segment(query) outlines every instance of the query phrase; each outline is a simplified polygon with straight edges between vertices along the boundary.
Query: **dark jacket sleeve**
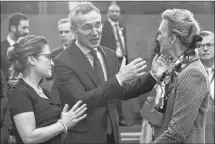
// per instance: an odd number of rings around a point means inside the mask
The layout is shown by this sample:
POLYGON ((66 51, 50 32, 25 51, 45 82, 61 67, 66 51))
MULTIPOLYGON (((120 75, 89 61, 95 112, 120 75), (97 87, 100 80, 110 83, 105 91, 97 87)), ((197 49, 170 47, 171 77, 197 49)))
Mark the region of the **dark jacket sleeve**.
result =
POLYGON ((147 73, 140 78, 135 81, 131 82, 133 83, 129 83, 125 85, 124 86, 125 94, 126 95, 121 98, 122 99, 126 100, 137 97, 141 95, 151 91, 156 83, 156 80, 154 79, 150 73, 149 71, 148 73, 147 73))
POLYGON ((106 105, 108 101, 109 100, 114 99, 118 97, 123 97, 124 93, 123 87, 120 86, 115 76, 112 77, 105 82, 103 86, 99 86, 89 91, 86 91, 85 88, 71 69, 65 66, 60 62, 56 60, 55 62, 55 66, 54 70, 55 74, 55 84, 56 82, 60 93, 59 94, 60 97, 67 100, 67 102, 72 102, 71 105, 75 103, 79 100, 81 100, 85 103, 86 103, 88 107, 92 107, 100 105, 106 105))

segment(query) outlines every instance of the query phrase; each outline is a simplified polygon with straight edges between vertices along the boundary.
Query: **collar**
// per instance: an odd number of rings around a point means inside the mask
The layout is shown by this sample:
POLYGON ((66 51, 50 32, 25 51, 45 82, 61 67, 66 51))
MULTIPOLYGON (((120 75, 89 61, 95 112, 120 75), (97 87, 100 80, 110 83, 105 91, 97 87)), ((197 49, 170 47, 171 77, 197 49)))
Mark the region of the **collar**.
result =
POLYGON ((7 38, 8 43, 9 41, 10 46, 11 46, 17 42, 12 39, 11 38, 8 34, 7 38))
POLYGON ((108 19, 108 20, 113 27, 115 26, 115 24, 119 25, 119 24, 118 20, 117 22, 115 22, 109 18, 108 19))
MULTIPOLYGON (((89 49, 80 45, 80 43, 76 40, 75 44, 78 46, 83 53, 84 55, 88 55, 92 50, 89 49)), ((95 48, 93 49, 97 51, 97 48, 95 48)))

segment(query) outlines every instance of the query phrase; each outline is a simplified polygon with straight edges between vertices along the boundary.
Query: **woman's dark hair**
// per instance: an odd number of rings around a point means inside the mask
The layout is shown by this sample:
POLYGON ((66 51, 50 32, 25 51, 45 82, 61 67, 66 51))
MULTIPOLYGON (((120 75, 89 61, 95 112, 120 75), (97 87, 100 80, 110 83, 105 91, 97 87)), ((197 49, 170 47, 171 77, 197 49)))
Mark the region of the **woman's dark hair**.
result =
POLYGON ((11 78, 17 77, 20 74, 18 73, 23 73, 23 72, 26 67, 27 57, 30 56, 35 56, 39 54, 42 50, 44 45, 49 43, 45 37, 32 35, 28 35, 28 36, 21 37, 13 46, 8 49, 7 54, 8 57, 11 62, 10 73, 11 71, 11 78))

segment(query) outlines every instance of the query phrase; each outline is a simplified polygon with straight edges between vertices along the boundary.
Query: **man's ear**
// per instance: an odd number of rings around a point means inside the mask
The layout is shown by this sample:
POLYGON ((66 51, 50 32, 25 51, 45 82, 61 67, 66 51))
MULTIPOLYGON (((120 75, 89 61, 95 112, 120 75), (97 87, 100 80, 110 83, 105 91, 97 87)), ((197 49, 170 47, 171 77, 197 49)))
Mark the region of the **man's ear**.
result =
POLYGON ((75 26, 72 26, 70 27, 72 34, 74 34, 76 37, 77 29, 75 26))
POLYGON ((16 27, 14 26, 10 26, 10 28, 12 32, 16 32, 16 27))

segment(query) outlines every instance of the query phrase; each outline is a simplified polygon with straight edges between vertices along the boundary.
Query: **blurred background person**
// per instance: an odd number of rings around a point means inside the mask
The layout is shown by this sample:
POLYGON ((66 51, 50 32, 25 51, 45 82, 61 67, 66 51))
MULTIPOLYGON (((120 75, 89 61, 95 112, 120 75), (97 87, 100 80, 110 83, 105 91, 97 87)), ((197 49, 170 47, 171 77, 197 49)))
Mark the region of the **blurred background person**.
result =
POLYGON ((127 54, 126 35, 126 29, 120 22, 120 8, 116 3, 112 3, 108 8, 107 16, 108 18, 104 23, 104 24, 102 32, 101 45, 109 48, 113 50, 116 54, 118 58, 120 65, 121 63, 124 55, 125 58, 126 56, 126 61, 128 61, 127 54))
MULTIPOLYGON (((101 45, 109 48, 113 50, 116 54, 118 58, 120 65, 124 56, 126 58, 126 62, 128 62, 126 43, 126 28, 119 22, 120 18, 120 8, 116 3, 112 3, 108 8, 108 10, 107 14, 108 18, 104 23, 103 29, 102 32, 101 45)), ((120 126, 124 126, 128 125, 128 121, 126 124, 126 122, 123 118, 122 111, 122 101, 120 100, 118 100, 117 105, 119 114, 120 126)))
POLYGON ((1 117, 0 124, 0 131, 1 129, 0 133, 1 135, 0 139, 0 143, 9 143, 9 138, 12 127, 12 124, 11 117, 8 105, 8 101, 7 92, 8 92, 7 83, 4 76, 2 69, 1 70, 1 85, 0 102, 1 110, 0 115, 1 113, 0 119, 1 117))
POLYGON ((61 141, 61 135, 63 132, 67 132, 67 129, 73 128, 78 122, 86 117, 85 110, 86 112, 86 104, 81 105, 80 101, 75 104, 69 112, 67 103, 65 106, 60 102, 58 97, 54 97, 46 90, 41 88, 39 84, 43 78, 47 78, 52 76, 52 68, 54 64, 51 58, 51 52, 46 38, 39 36, 30 35, 21 38, 14 45, 8 49, 8 57, 12 64, 11 69, 10 67, 12 77, 16 77, 20 72, 24 76, 18 80, 14 87, 12 87, 8 94, 10 110, 16 127, 15 135, 16 137, 17 143, 42 143, 59 144, 61 141), (64 106, 62 111, 61 106, 64 106))
POLYGON ((210 31, 201 31, 199 35, 203 38, 202 42, 197 43, 197 51, 201 61, 203 64, 208 74, 208 76, 210 84, 210 94, 209 103, 209 107, 206 119, 205 136, 205 143, 214 143, 214 134, 215 136, 214 129, 215 129, 214 124, 214 33, 210 31))
POLYGON ((11 15, 10 15, 9 19, 8 30, 9 32, 6 39, 1 42, 1 67, 5 75, 6 79, 6 81, 8 81, 10 73, 9 71, 10 63, 7 56, 7 52, 8 48, 12 46, 20 37, 25 36, 29 33, 29 22, 28 17, 21 13, 15 13, 11 15))
POLYGON ((210 93, 209 88, 207 74, 200 60, 195 51, 197 41, 201 41, 201 39, 198 35, 200 31, 199 23, 194 19, 194 15, 190 11, 183 9, 166 9, 162 14, 162 21, 158 29, 158 35, 157 39, 161 47, 162 53, 166 53, 171 55, 176 58, 180 61, 180 65, 177 65, 173 70, 171 74, 171 80, 165 86, 165 94, 162 99, 163 103, 162 102, 161 106, 156 110, 163 114, 163 120, 161 126, 157 126, 153 125, 154 131, 154 141, 151 143, 205 143, 205 121, 208 107, 209 93, 210 93))
POLYGON ((58 33, 62 46, 59 48, 54 49, 52 52, 52 57, 53 59, 60 53, 64 50, 72 43, 75 38, 76 37, 72 34, 71 30, 71 26, 70 21, 66 18, 64 18, 58 21, 58 33))
MULTIPOLYGON (((58 21, 58 25, 57 30, 58 28, 58 33, 61 43, 61 47, 57 48, 56 47, 53 51, 52 49, 52 59, 53 59, 60 53, 64 50, 72 43, 75 38, 76 37, 72 34, 71 29, 70 21, 66 18, 63 18, 58 21)), ((46 89, 50 92, 53 90, 51 90, 53 83, 53 76, 50 78, 45 79, 41 82, 41 86, 46 89)))

